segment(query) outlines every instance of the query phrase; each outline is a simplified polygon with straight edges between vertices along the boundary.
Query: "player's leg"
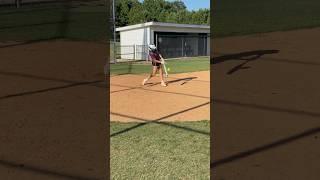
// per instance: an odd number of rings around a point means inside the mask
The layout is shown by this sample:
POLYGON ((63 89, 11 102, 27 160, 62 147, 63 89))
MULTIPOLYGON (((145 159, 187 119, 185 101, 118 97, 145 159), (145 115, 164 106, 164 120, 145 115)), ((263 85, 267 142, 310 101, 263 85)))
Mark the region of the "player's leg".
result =
POLYGON ((161 66, 163 65, 159 66, 159 71, 161 83, 161 86, 167 86, 167 85, 164 80, 163 73, 163 66, 161 66))
POLYGON ((157 70, 157 66, 152 66, 152 70, 149 76, 143 80, 142 85, 143 85, 150 79, 154 76, 156 75, 157 70))

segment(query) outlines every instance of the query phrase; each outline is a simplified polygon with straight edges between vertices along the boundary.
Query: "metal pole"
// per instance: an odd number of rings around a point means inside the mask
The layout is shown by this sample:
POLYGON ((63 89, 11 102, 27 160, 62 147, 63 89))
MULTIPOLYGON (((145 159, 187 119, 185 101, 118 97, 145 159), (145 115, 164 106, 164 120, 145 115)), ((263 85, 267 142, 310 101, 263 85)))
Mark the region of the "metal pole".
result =
POLYGON ((181 38, 182 42, 182 53, 181 55, 183 58, 184 54, 184 38, 183 37, 181 38))
POLYGON ((115 22, 116 24, 115 15, 115 0, 113 0, 113 29, 114 43, 114 60, 116 64, 116 27, 115 22))
POLYGON ((21 0, 15 0, 16 8, 20 8, 21 0))

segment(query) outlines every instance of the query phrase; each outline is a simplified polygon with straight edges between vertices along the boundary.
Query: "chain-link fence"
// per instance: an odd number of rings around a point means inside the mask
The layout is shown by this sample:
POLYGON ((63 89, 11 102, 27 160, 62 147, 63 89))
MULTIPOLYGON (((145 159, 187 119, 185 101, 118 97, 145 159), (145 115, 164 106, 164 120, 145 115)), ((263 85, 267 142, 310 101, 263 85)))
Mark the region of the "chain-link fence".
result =
MULTIPOLYGON (((200 39, 197 37, 180 38, 174 37, 165 37, 168 38, 163 41, 171 43, 164 43, 158 44, 158 49, 164 58, 171 58, 190 57, 209 56, 208 42, 206 38, 200 39)), ((148 45, 120 45, 120 42, 114 43, 112 42, 110 46, 111 47, 110 52, 110 63, 122 62, 131 61, 149 61, 149 56, 148 45)))
POLYGON ((135 61, 148 60, 148 46, 146 45, 120 45, 120 43, 119 42, 113 43, 115 42, 111 42, 110 47, 110 63, 113 63, 127 61, 135 61))

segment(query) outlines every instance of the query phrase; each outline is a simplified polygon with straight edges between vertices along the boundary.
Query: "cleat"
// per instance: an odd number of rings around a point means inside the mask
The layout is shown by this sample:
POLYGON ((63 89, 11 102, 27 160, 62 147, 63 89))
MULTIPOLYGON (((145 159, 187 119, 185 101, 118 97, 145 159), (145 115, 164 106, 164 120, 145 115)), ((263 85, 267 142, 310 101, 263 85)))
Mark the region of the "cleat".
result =
POLYGON ((142 83, 143 87, 145 84, 148 80, 149 79, 144 79, 142 83))
POLYGON ((168 85, 166 83, 162 81, 161 84, 161 86, 166 87, 168 85))

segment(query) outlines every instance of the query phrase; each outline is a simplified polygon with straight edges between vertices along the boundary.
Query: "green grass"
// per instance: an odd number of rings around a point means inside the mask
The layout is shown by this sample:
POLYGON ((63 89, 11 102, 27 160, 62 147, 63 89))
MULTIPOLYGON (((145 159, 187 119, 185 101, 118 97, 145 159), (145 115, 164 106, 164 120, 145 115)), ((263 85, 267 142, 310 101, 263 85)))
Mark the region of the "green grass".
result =
POLYGON ((0 7, 0 41, 33 41, 49 39, 60 39, 62 38, 67 39, 80 40, 101 41, 106 40, 107 32, 109 30, 106 23, 107 11, 101 0, 101 3, 90 3, 79 5, 66 6, 66 3, 64 4, 59 3, 34 5, 24 5, 18 9, 11 7, 0 7))
MULTIPOLYGON (((209 134, 210 130, 210 126, 209 121, 202 121, 198 122, 187 122, 171 123, 174 125, 193 129, 205 132, 205 134, 201 134, 196 132, 162 124, 147 124, 118 135, 111 137, 111 153, 110 157, 111 169, 111 179, 131 179, 135 180, 150 179, 191 179, 208 180, 210 177, 210 138, 209 134)), ((111 134, 112 134, 137 125, 137 123, 111 123, 111 134)))
MULTIPOLYGON (((181 59, 167 60, 166 63, 167 61, 166 67, 171 69, 168 73, 169 74, 181 73, 190 72, 201 71, 205 71, 210 69, 210 61, 208 57, 194 57, 196 58, 181 59)), ((110 74, 112 75, 127 74, 137 74, 150 73, 152 68, 151 63, 140 63, 127 62, 123 63, 111 64, 110 69, 110 74)))
POLYGON ((213 12, 213 31, 214 37, 220 37, 238 35, 251 34, 265 32, 280 31, 306 28, 319 27, 320 25, 320 0, 310 0, 306 1, 300 0, 245 0, 238 1, 232 0, 223 0, 221 1, 215 1, 213 12))

